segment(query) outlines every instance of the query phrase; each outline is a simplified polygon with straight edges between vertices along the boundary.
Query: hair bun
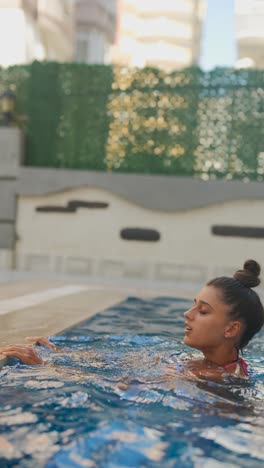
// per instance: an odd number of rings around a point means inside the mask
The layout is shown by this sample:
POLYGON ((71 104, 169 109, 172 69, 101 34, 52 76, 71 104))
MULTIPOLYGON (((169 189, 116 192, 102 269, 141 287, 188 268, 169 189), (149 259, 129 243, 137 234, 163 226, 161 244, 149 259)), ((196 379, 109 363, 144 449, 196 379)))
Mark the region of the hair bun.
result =
POLYGON ((261 269, 259 264, 254 260, 248 260, 244 263, 243 270, 239 270, 235 272, 234 277, 235 278, 241 282, 245 287, 251 288, 255 287, 259 285, 261 281, 259 277, 261 269))

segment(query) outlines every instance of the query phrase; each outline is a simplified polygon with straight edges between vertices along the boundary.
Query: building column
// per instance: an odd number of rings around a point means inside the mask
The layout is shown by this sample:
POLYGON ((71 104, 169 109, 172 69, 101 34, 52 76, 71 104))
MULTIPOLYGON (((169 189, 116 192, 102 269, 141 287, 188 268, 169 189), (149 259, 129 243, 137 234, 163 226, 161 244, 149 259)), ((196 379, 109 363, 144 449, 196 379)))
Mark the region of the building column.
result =
POLYGON ((16 237, 15 231, 16 215, 16 195, 17 180, 19 176, 19 170, 22 159, 23 138, 21 130, 17 128, 7 127, 0 127, 0 269, 9 269, 14 268, 14 252, 16 237))

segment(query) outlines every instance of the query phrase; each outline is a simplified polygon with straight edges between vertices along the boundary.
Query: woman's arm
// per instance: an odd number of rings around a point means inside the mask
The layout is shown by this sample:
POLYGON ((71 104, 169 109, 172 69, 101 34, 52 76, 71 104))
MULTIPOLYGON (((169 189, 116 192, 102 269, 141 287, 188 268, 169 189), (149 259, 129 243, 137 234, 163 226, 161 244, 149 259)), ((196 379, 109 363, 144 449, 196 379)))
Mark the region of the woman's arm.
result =
POLYGON ((32 344, 39 345, 43 345, 50 348, 54 350, 56 350, 56 346, 48 340, 48 338, 40 336, 35 336, 31 337, 26 337, 25 340, 30 343, 32 344))

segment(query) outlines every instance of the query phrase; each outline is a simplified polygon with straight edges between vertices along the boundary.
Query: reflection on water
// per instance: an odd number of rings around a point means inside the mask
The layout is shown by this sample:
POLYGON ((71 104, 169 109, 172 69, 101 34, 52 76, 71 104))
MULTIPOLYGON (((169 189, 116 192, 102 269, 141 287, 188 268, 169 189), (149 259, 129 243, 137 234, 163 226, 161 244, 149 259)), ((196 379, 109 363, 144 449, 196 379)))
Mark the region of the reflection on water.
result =
POLYGON ((188 302, 165 298, 145 301, 130 297, 127 301, 102 313, 54 338, 59 350, 55 352, 42 348, 41 353, 46 365, 39 367, 29 367, 17 363, 2 368, 0 372, 0 467, 7 467, 115 467, 174 467, 263 466, 264 454, 263 434, 264 396, 264 380, 263 335, 259 335, 251 345, 246 356, 251 368, 251 378, 247 380, 228 377, 222 382, 207 381, 203 379, 195 380, 184 371, 184 361, 189 350, 181 344, 183 325, 182 313, 188 306, 188 302))

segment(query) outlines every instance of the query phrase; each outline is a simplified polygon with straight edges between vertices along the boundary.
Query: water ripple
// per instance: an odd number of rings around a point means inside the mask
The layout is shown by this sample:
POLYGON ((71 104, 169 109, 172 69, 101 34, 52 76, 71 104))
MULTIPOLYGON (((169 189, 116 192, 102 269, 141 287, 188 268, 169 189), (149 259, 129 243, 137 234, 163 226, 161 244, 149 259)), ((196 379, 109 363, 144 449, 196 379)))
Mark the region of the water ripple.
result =
POLYGON ((96 467, 122 468, 130 466, 151 468, 198 467, 229 467, 262 468, 264 457, 263 451, 264 409, 264 360, 263 333, 258 335, 249 346, 245 357, 250 367, 250 379, 246 380, 228 376, 220 382, 194 378, 191 372, 185 370, 189 349, 182 344, 183 310, 188 307, 188 301, 163 298, 147 300, 135 298, 130 299, 52 338, 58 348, 57 352, 39 347, 45 364, 41 366, 26 366, 16 362, 0 369, 0 466, 26 468, 96 467))

